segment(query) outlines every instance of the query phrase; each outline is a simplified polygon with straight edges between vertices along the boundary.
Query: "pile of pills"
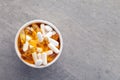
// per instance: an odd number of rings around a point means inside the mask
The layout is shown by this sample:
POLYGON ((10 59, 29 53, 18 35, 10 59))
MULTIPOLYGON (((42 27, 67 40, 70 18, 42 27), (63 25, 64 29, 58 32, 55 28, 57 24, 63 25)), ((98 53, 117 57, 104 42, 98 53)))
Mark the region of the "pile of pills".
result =
POLYGON ((18 42, 18 48, 21 54, 21 56, 23 59, 24 60, 29 63, 31 64, 35 64, 36 66, 45 65, 46 65, 55 59, 55 57, 59 54, 60 44, 59 36, 57 32, 50 26, 46 24, 42 23, 34 23, 32 24, 27 26, 22 30, 21 31, 19 35, 18 42))

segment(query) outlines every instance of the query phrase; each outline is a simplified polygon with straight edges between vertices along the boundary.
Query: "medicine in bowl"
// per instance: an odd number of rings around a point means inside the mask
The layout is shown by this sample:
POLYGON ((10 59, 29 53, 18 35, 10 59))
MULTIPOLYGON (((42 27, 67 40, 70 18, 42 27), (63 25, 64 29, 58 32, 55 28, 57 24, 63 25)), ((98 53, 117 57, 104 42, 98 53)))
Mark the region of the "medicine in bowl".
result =
POLYGON ((46 65, 54 60, 57 55, 59 54, 60 48, 60 39, 58 34, 50 25, 43 23, 33 23, 27 26, 23 29, 20 32, 18 39, 18 48, 20 53, 23 60, 31 64, 35 64, 37 66, 46 65))

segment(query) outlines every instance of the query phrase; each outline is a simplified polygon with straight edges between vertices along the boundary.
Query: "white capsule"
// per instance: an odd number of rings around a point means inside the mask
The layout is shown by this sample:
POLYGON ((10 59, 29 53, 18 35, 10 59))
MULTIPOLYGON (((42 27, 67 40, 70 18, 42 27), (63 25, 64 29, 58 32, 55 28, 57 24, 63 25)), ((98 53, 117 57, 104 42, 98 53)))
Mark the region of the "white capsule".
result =
POLYGON ((40 66, 42 63, 42 59, 37 59, 39 60, 36 60, 35 64, 36 66, 40 66))
POLYGON ((49 25, 46 25, 45 28, 45 30, 49 32, 53 30, 52 29, 49 25))
POLYGON ((53 54, 53 51, 51 50, 44 52, 48 54, 46 55, 50 55, 53 54))
POLYGON ((42 24, 40 25, 43 36, 45 35, 45 28, 44 30, 45 26, 46 25, 42 24))
POLYGON ((38 59, 41 59, 42 58, 42 54, 40 53, 38 53, 38 59))
POLYGON ((49 42, 55 46, 58 46, 59 44, 57 41, 51 38, 48 38, 49 42))
POLYGON ((53 44, 49 43, 48 46, 48 47, 56 53, 59 53, 59 51, 53 44))
POLYGON ((54 34, 52 32, 48 32, 45 36, 45 37, 49 37, 48 38, 52 36, 54 34))
POLYGON ((42 48, 37 48, 37 52, 42 52, 42 48))
POLYGON ((31 37, 27 35, 26 34, 26 39, 27 41, 31 40, 31 37))
POLYGON ((39 32, 38 31, 37 36, 40 42, 44 39, 43 38, 41 32, 39 32))
POLYGON ((47 53, 42 53, 42 57, 43 65, 47 65, 47 53))
POLYGON ((33 54, 32 52, 32 57, 35 63, 37 60, 37 53, 35 51, 33 54))
POLYGON ((28 49, 29 44, 26 40, 26 42, 23 46, 23 51, 27 51, 28 49))

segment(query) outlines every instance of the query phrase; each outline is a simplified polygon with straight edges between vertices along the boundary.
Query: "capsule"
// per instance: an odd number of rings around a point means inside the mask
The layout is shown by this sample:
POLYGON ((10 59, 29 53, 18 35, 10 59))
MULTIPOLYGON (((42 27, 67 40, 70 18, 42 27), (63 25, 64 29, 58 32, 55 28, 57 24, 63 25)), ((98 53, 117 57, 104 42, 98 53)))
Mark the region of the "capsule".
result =
POLYGON ((36 66, 40 66, 42 63, 43 62, 42 59, 37 59, 39 60, 36 60, 35 64, 36 66))
POLYGON ((48 46, 48 47, 56 53, 59 53, 59 51, 53 44, 49 43, 48 46))
POLYGON ((58 46, 59 45, 58 41, 55 40, 51 38, 48 38, 50 43, 52 43, 54 46, 58 46))
POLYGON ((33 40, 29 40, 29 44, 35 47, 36 47, 38 42, 39 41, 35 40, 31 39, 33 40))
POLYGON ((29 43, 26 41, 26 42, 23 46, 23 50, 24 52, 28 50, 29 43))
POLYGON ((47 53, 42 53, 42 57, 43 65, 47 65, 47 53))
POLYGON ((50 37, 54 34, 52 32, 48 32, 45 36, 46 37, 50 37))
POLYGON ((45 28, 46 31, 51 32, 52 30, 52 28, 48 25, 46 25, 45 28))
POLYGON ((33 54, 32 52, 32 57, 35 63, 37 60, 37 53, 35 51, 33 54))
POLYGON ((32 27, 34 30, 35 31, 37 32, 41 30, 40 29, 38 25, 34 23, 33 22, 32 27))
POLYGON ((41 32, 39 32, 38 31, 37 36, 40 42, 44 41, 43 40, 43 38, 41 32))
POLYGON ((22 44, 26 42, 26 38, 25 33, 23 30, 20 34, 20 39, 22 43, 22 44))
POLYGON ((42 32, 44 36, 45 34, 45 28, 44 30, 45 25, 43 24, 40 25, 41 29, 42 32))
POLYGON ((38 55, 38 59, 42 59, 42 54, 40 53, 38 53, 37 57, 38 55))
POLYGON ((47 55, 52 55, 53 53, 53 51, 51 50, 47 51, 46 50, 47 55))

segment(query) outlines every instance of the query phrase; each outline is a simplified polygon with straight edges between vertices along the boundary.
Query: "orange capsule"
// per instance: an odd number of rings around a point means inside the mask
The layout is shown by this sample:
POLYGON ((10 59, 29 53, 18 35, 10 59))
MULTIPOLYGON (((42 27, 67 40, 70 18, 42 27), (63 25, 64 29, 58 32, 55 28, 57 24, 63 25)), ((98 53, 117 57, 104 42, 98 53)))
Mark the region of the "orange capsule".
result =
POLYGON ((38 25, 34 23, 32 25, 33 30, 37 32, 41 30, 40 29, 38 25))
POLYGON ((32 34, 31 28, 29 26, 24 29, 26 35, 27 35, 31 36, 32 34))
POLYGON ((33 39, 37 39, 36 33, 37 34, 35 31, 32 31, 32 35, 33 39))
POLYGON ((57 33, 53 35, 52 36, 51 38, 57 41, 59 39, 59 35, 57 33))
POLYGON ((54 58, 58 55, 54 53, 52 54, 48 56, 47 55, 47 59, 48 63, 49 63, 54 60, 54 58))

